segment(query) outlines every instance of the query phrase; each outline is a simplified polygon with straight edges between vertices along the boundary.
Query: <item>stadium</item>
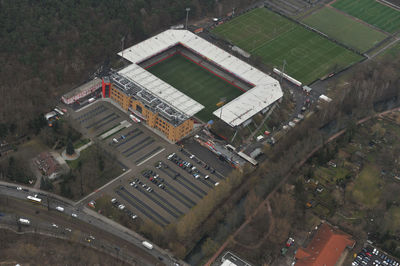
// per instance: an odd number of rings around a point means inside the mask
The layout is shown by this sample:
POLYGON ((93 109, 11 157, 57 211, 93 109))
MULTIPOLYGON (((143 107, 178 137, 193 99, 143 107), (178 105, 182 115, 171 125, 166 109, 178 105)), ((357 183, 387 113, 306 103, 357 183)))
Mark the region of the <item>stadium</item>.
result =
POLYGON ((238 127, 249 122, 255 114, 268 110, 270 105, 281 98, 283 94, 279 82, 271 77, 191 32, 186 30, 174 30, 170 29, 117 53, 122 57, 132 63, 120 71, 112 73, 108 79, 103 79, 103 97, 110 97, 124 109, 143 120, 147 125, 160 131, 171 141, 176 142, 192 131, 195 120, 206 122, 218 117, 231 127, 238 127))

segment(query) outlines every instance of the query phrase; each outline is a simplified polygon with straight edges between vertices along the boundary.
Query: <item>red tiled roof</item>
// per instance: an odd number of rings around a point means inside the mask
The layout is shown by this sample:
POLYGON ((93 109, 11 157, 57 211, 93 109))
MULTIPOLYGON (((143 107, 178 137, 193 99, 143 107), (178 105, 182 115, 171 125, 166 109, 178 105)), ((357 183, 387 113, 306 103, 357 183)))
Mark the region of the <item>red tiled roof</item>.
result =
POLYGON ((41 152, 37 157, 37 158, 36 162, 38 166, 45 174, 45 175, 49 176, 54 173, 59 171, 60 169, 60 167, 58 163, 53 157, 50 153, 46 152, 41 152))
POLYGON ((296 255, 296 266, 334 266, 346 247, 351 247, 354 245, 355 241, 351 239, 351 236, 333 228, 327 224, 323 223, 310 243, 306 248, 298 248, 296 255))

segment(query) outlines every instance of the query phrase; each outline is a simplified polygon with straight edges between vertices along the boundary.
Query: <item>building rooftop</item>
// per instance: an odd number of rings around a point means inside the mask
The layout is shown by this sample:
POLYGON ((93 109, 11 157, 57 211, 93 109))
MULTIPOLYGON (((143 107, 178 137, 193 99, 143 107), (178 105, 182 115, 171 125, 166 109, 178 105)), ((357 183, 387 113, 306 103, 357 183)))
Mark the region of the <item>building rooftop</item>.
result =
POLYGON ((138 65, 142 62, 178 44, 195 51, 225 70, 250 84, 254 87, 214 112, 214 114, 233 127, 241 124, 257 113, 264 109, 283 96, 279 82, 271 77, 220 48, 203 39, 190 31, 184 30, 174 30, 170 29, 139 43, 120 52, 119 55, 133 63, 133 65, 128 67, 132 73, 127 75, 133 80, 146 86, 147 89, 157 95, 162 99, 172 104, 181 111, 189 116, 191 116, 200 111, 200 104, 193 100, 184 103, 189 96, 179 96, 177 95, 185 95, 173 87, 167 84, 138 65), (178 98, 183 104, 181 107, 177 101, 178 98))
POLYGON ((96 88, 101 87, 102 81, 101 79, 97 78, 94 79, 79 86, 70 91, 62 96, 63 98, 68 99, 80 94, 82 92, 84 92, 93 88, 96 88))
POLYGON ((221 266, 251 266, 251 264, 245 261, 237 256, 231 252, 227 251, 223 256, 221 260, 222 262, 221 266))
POLYGON ((319 266, 323 265, 328 266, 334 266, 342 254, 346 247, 353 247, 355 243, 351 236, 334 228, 324 222, 319 228, 309 245, 305 248, 300 248, 298 249, 295 257, 297 266, 319 266))

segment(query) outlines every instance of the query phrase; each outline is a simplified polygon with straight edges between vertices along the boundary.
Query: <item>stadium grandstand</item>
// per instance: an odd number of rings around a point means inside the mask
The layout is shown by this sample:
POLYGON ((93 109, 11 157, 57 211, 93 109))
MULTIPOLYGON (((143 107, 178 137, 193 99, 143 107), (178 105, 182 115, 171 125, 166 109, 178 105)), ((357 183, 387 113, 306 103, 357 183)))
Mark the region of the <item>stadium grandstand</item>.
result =
POLYGON ((177 54, 183 56, 244 92, 238 97, 232 100, 213 112, 213 114, 232 127, 238 127, 251 120, 252 116, 268 109, 270 105, 281 98, 283 94, 279 82, 271 77, 191 32, 187 30, 178 30, 170 29, 124 50, 117 54, 132 63, 125 68, 112 74, 103 80, 103 97, 109 97, 118 103, 124 109, 145 121, 147 125, 162 131, 170 141, 177 141, 192 131, 194 122, 192 117, 204 108, 202 104, 183 93, 179 90, 151 73, 147 69, 177 54), (109 89, 105 89, 105 84, 109 84, 109 89))

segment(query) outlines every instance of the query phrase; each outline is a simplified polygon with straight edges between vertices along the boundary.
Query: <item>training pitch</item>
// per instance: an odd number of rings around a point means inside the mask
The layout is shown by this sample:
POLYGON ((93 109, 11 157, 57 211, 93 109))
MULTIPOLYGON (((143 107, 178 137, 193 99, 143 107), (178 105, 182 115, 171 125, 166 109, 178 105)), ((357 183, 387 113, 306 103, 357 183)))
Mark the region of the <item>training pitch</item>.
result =
POLYGON ((281 69, 284 61, 286 62, 284 71, 305 84, 308 84, 317 79, 342 69, 362 59, 362 57, 339 45, 334 43, 323 37, 265 8, 259 8, 251 11, 217 27, 212 32, 230 41, 236 45, 256 56, 260 57, 264 63, 281 69))
POLYGON ((174 56, 163 61, 153 66, 147 70, 169 84, 203 105, 206 107, 194 116, 206 122, 213 118, 212 112, 219 108, 216 104, 220 102, 221 98, 226 98, 226 103, 244 93, 243 91, 220 78, 194 63, 188 59, 180 55, 174 55, 174 56))
POLYGON ((365 52, 376 45, 387 37, 387 35, 364 24, 332 8, 326 7, 302 20, 304 23, 326 34, 330 37, 348 46, 361 52, 365 52))
POLYGON ((392 33, 400 29, 400 11, 382 4, 375 0, 337 0, 332 6, 347 13, 364 21, 385 31, 392 33))

